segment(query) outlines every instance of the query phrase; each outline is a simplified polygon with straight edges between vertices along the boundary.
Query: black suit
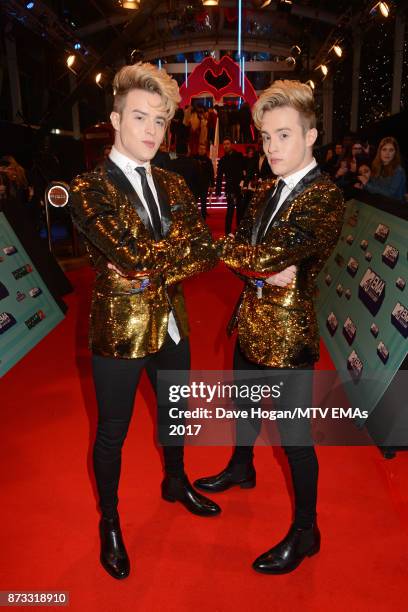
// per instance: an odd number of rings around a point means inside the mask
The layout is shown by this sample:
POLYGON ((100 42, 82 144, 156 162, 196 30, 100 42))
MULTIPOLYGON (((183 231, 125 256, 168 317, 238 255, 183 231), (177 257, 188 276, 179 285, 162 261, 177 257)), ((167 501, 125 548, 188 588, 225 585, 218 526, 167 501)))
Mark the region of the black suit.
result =
POLYGON ((227 201, 227 211, 225 221, 225 235, 229 234, 231 230, 235 206, 240 211, 241 203, 241 190, 240 183, 244 177, 245 160, 242 154, 232 149, 222 157, 219 161, 217 172, 216 187, 216 192, 219 196, 221 192, 221 186, 223 177, 225 177, 225 190, 227 201))

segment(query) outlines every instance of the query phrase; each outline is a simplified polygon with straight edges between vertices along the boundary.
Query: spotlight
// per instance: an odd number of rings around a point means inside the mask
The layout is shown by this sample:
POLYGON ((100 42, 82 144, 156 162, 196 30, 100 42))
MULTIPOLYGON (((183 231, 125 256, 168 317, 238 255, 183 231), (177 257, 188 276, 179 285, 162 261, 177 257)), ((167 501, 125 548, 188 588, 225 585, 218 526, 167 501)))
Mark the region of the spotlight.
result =
POLYGON ((30 10, 34 8, 35 4, 34 2, 27 2, 26 5, 26 9, 30 10))
POLYGON ((266 7, 270 4, 272 0, 252 0, 252 4, 255 10, 256 9, 262 9, 266 7))
POLYGON ((292 8, 292 0, 279 0, 278 4, 277 5, 277 10, 284 12, 290 13, 292 8))
POLYGON ((343 51, 340 45, 336 44, 335 43, 332 47, 333 52, 337 55, 338 58, 342 57, 343 51))
POLYGON ((70 54, 72 55, 69 55, 66 61, 67 66, 71 71, 76 59, 76 58, 75 54, 70 54))
POLYGON ((295 66, 296 64, 296 59, 294 57, 290 56, 289 56, 285 58, 285 62, 290 66, 295 66))
POLYGON ((80 50, 82 45, 80 45, 82 44, 78 42, 74 44, 74 49, 76 50, 80 50))
POLYGON ((218 6, 218 4, 219 0, 203 0, 203 6, 218 6))
POLYGON ((315 88, 315 84, 313 80, 309 79, 305 84, 309 86, 312 90, 312 92, 315 88))
POLYGON ((290 52, 292 56, 300 55, 301 54, 301 50, 300 46, 296 45, 295 45, 291 48, 290 52))
POLYGON ((316 70, 320 69, 324 76, 325 77, 326 77, 328 73, 328 69, 326 65, 324 64, 322 64, 318 66, 317 65, 316 70))
POLYGON ((385 2, 377 2, 372 8, 370 11, 370 15, 374 15, 377 10, 378 9, 384 18, 388 18, 390 10, 388 4, 385 2))
POLYGON ((123 0, 122 3, 122 8, 127 9, 134 10, 139 8, 140 4, 140 0, 123 0))
POLYGON ((98 86, 101 87, 101 83, 103 75, 101 74, 103 73, 98 73, 95 78, 95 81, 98 86))

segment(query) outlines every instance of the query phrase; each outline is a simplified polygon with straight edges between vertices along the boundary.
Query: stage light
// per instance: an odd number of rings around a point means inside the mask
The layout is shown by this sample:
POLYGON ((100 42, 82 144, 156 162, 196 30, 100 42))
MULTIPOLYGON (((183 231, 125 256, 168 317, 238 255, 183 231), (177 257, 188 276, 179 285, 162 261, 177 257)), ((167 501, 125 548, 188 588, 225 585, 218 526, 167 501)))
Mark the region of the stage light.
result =
POLYGON ((333 52, 337 55, 338 58, 342 57, 343 51, 339 44, 334 44, 332 47, 333 52))
POLYGON ((370 15, 373 15, 377 10, 378 9, 382 15, 383 17, 387 18, 389 15, 390 10, 388 4, 385 2, 377 2, 372 8, 370 11, 370 15))
POLYGON ((33 9, 35 5, 35 3, 33 2, 27 2, 26 7, 29 10, 33 9))
POLYGON ((301 50, 300 46, 296 45, 292 46, 292 47, 290 51, 291 55, 296 56, 294 55, 299 55, 301 54, 301 50))
POLYGON ((76 50, 80 50, 82 45, 80 44, 82 43, 77 42, 79 43, 75 43, 74 45, 74 49, 76 50))
POLYGON ((277 10, 284 12, 290 13, 292 8, 292 0, 279 0, 277 7, 277 10))
POLYGON ((72 55, 69 55, 66 61, 67 66, 71 71, 76 59, 76 58, 75 54, 70 54, 72 55))
POLYGON ((252 0, 252 4, 255 10, 256 9, 262 9, 266 7, 270 4, 272 0, 252 0))
POLYGON ((203 6, 218 6, 219 0, 203 0, 203 6))
POLYGON ((304 84, 308 85, 313 91, 315 88, 315 84, 313 80, 310 79, 304 84))
POLYGON ((123 0, 122 3, 122 8, 127 9, 134 10, 139 8, 140 4, 140 0, 123 0))
POLYGON ((296 59, 294 57, 290 56, 289 56, 285 58, 285 62, 290 66, 295 66, 296 64, 296 59))
POLYGON ((103 75, 101 74, 103 73, 98 73, 95 78, 95 81, 97 85, 101 87, 101 83, 103 75))
POLYGON ((320 69, 324 76, 325 77, 326 77, 328 73, 328 69, 326 65, 324 64, 322 64, 318 66, 314 69, 316 70, 320 69))

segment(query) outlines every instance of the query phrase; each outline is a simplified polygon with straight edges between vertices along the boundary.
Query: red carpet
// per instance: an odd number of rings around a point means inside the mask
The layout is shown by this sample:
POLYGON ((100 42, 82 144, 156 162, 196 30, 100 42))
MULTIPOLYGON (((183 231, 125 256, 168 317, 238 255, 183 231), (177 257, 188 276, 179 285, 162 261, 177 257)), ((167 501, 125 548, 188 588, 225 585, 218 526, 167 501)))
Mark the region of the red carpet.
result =
MULTIPOLYGON (((263 447, 256 449, 257 489, 247 491, 234 489, 214 497, 223 509, 222 515, 211 520, 192 516, 179 504, 168 504, 160 499, 161 459, 155 444, 152 416, 153 393, 144 379, 136 401, 135 413, 124 451, 120 498, 122 525, 132 563, 132 575, 122 583, 112 580, 98 563, 97 515, 89 459, 96 414, 86 341, 91 272, 87 267, 69 275, 77 290, 66 299, 70 307, 65 321, 1 380, 2 443, 0 448, 2 505, 2 543, 0 559, 0 590, 70 592, 70 610, 91 612, 142 611, 218 611, 253 610, 296 611, 407 611, 406 588, 408 577, 408 453, 400 453, 395 460, 385 461, 376 448, 319 448, 320 470, 319 522, 322 533, 322 553, 305 561, 294 574, 273 577, 256 574, 251 568, 252 560, 283 536, 290 522, 291 510, 281 452, 263 447)), ((226 321, 241 285, 223 267, 185 283, 192 333, 193 369, 230 369, 233 344, 223 335, 226 321)), ((229 456, 229 448, 186 448, 186 465, 191 479, 221 469, 229 456)), ((223 225, 216 211, 209 218, 212 227, 223 225)), ((329 364, 327 353, 323 352, 325 367, 329 364)))

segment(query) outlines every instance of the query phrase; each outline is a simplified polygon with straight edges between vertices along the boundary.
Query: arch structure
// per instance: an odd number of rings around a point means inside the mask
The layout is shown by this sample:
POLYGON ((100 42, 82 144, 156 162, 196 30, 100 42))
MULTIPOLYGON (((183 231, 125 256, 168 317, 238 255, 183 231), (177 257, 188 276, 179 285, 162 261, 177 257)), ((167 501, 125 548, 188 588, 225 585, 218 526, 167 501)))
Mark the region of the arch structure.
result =
POLYGON ((188 78, 188 82, 183 84, 180 88, 180 94, 182 98, 180 105, 182 108, 189 104, 192 97, 204 96, 209 94, 214 97, 215 103, 220 102, 224 96, 236 96, 242 98, 252 107, 258 97, 250 81, 244 75, 244 87, 242 88, 240 84, 240 70, 239 65, 228 56, 223 56, 219 62, 210 57, 205 58, 201 63, 196 66, 188 78))

